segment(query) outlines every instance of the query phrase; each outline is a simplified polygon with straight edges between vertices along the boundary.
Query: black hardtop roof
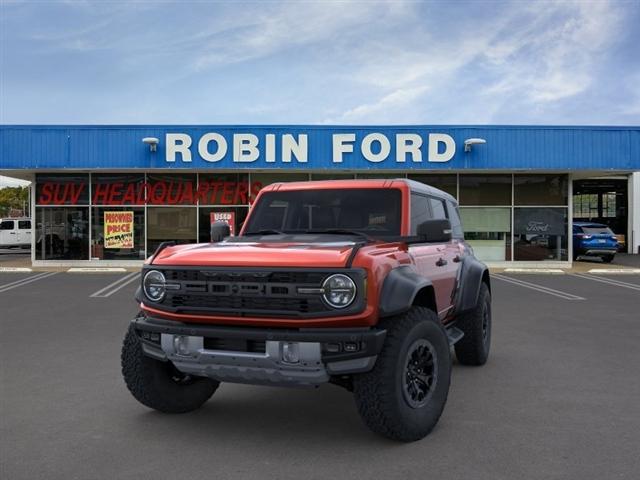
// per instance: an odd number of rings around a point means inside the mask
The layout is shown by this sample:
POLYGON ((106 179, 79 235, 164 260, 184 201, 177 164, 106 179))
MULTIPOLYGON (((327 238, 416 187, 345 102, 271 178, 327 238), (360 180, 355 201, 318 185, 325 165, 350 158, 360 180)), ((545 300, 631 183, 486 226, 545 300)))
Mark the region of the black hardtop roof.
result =
POLYGON ((436 188, 431 186, 414 180, 403 178, 394 179, 408 184, 411 190, 416 192, 439 197, 452 202, 455 205, 457 205, 457 200, 453 196, 448 193, 436 188))

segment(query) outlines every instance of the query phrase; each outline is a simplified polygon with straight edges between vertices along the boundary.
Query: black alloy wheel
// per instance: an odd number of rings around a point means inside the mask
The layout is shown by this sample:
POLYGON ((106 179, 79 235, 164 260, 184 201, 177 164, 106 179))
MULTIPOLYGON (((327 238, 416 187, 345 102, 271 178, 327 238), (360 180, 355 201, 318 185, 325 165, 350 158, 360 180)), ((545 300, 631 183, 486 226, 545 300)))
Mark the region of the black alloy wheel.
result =
POLYGON ((425 339, 417 339, 409 348, 405 365, 405 372, 403 380, 403 394, 406 401, 411 408, 420 408, 428 403, 435 388, 437 381, 437 358, 434 347, 425 339))

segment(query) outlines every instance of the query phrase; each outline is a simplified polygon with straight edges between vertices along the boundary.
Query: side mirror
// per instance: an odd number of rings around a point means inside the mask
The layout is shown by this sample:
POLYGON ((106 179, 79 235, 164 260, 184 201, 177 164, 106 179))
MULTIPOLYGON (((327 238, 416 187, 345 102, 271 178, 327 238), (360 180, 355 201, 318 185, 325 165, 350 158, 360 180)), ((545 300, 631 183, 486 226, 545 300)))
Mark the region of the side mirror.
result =
POLYGON ((417 236, 427 242, 442 243, 450 241, 452 237, 451 224, 448 219, 431 219, 423 222, 417 226, 417 236))
POLYGON ((213 223, 212 222, 210 232, 211 242, 220 242, 225 238, 230 236, 230 226, 225 222, 217 221, 213 223))

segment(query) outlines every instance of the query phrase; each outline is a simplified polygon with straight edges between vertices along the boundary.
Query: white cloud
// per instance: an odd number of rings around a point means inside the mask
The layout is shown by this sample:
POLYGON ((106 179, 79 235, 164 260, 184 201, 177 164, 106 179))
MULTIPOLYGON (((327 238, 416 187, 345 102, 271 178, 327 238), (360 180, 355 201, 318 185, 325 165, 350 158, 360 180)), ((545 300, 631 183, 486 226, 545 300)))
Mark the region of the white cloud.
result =
POLYGON ((531 21, 522 28, 514 29, 510 38, 503 35, 498 36, 485 54, 489 67, 500 80, 487 88, 484 93, 497 96, 509 94, 518 95, 533 103, 554 102, 581 93, 589 87, 592 81, 596 57, 616 36, 616 28, 622 18, 615 4, 605 1, 598 2, 542 3, 535 4, 526 12, 531 21))
MULTIPOLYGON (((371 122, 385 107, 402 105, 402 92, 416 92, 412 97, 414 101, 427 91, 431 94, 423 99, 427 119, 428 99, 451 96, 455 86, 470 84, 478 99, 466 100, 464 113, 431 111, 437 119, 468 117, 471 110, 473 118, 492 121, 491 113, 500 111, 503 104, 516 102, 531 110, 544 110, 546 104, 552 104, 585 92, 593 84, 598 57, 616 40, 623 16, 617 3, 601 2, 556 2, 512 3, 501 10, 500 15, 477 23, 469 22, 459 26, 451 25, 450 35, 435 39, 429 29, 434 27, 432 22, 425 22, 425 28, 415 28, 409 42, 406 36, 383 46, 370 43, 372 54, 363 53, 359 59, 362 63, 353 75, 356 80, 377 88, 372 92, 377 98, 346 109, 339 118, 356 122, 371 122)), ((400 119, 405 112, 398 108, 396 115, 400 119)), ((456 98, 449 103, 455 105, 456 98)))
POLYGON ((375 120, 379 124, 381 116, 391 113, 392 115, 398 109, 406 106, 421 96, 428 90, 428 86, 420 86, 411 88, 402 88, 394 91, 384 96, 376 102, 363 104, 344 112, 338 117, 325 120, 323 123, 327 124, 336 123, 350 123, 354 121, 361 121, 368 118, 370 122, 375 120))
POLYGON ((348 2, 286 2, 276 5, 262 4, 266 6, 257 15, 255 11, 240 12, 237 16, 226 19, 224 32, 200 33, 198 37, 210 36, 194 62, 195 69, 201 70, 222 65, 238 63, 265 57, 284 50, 290 50, 319 43, 324 47, 338 41, 341 36, 348 35, 349 31, 376 21, 380 18, 391 18, 405 14, 406 2, 399 0, 389 1, 367 2, 354 1, 348 2))

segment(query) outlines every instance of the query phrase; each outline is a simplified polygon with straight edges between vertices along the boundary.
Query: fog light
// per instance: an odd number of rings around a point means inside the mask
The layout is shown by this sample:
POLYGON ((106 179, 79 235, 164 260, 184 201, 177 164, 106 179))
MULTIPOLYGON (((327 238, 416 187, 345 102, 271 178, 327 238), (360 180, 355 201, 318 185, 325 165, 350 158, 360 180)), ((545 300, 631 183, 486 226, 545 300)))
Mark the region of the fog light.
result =
POLYGON ((283 344, 282 353, 282 358, 283 362, 290 363, 299 363, 299 343, 295 342, 287 342, 283 344))
POLYGON ((344 348, 345 352, 354 352, 358 351, 358 344, 356 343, 351 342, 347 342, 344 344, 344 348))
POLYGON ((173 341, 175 351, 178 355, 187 356, 190 354, 189 347, 189 339, 187 336, 175 335, 173 341))

